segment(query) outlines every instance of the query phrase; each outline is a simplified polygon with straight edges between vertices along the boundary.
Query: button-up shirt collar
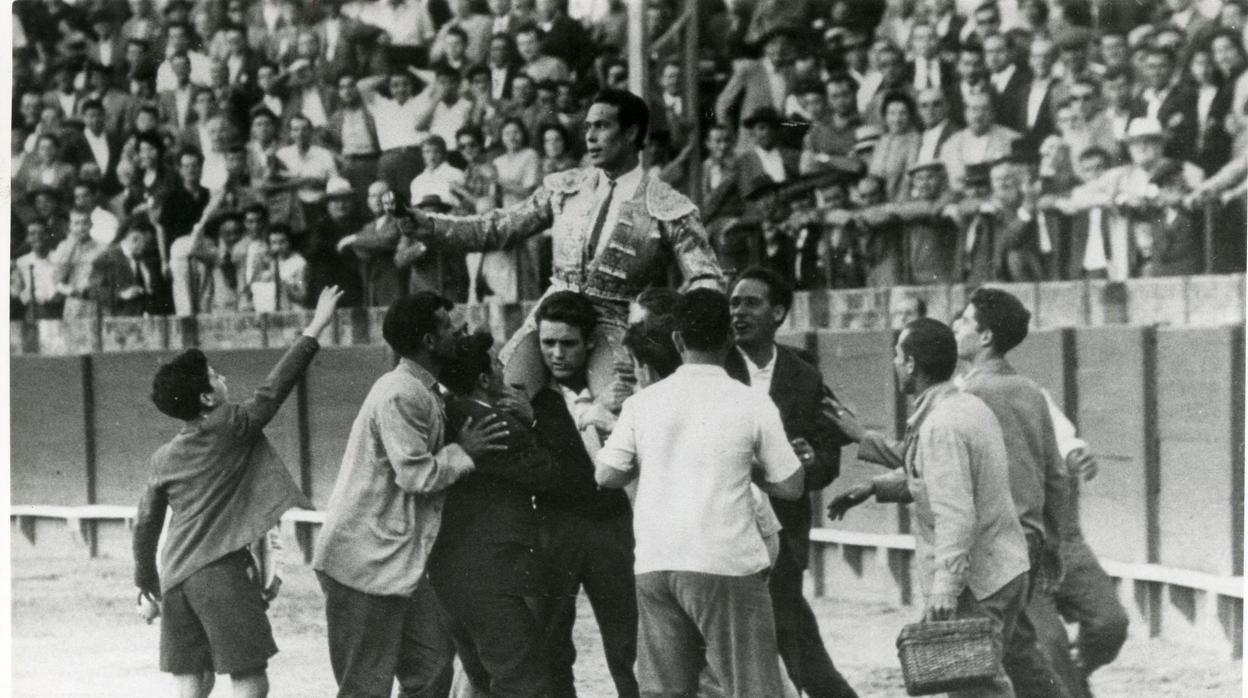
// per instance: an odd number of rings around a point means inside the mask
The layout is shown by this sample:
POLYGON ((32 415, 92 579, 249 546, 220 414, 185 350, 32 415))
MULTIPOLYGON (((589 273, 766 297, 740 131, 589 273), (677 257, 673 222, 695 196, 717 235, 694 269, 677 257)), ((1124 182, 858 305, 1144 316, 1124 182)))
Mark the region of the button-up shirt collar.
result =
POLYGON ((95 134, 89 128, 84 130, 84 136, 96 163, 102 172, 108 172, 111 159, 111 151, 106 134, 95 134))
POLYGON ((737 349, 744 361, 749 375, 751 388, 763 395, 770 395, 771 384, 777 359, 779 353, 773 346, 771 358, 762 366, 756 365, 745 351, 738 348, 737 349))
POLYGON ((1037 77, 1032 83, 1029 92, 1027 106, 1027 127, 1032 127, 1037 121, 1051 82, 1051 78, 1041 78, 1037 77))
POLYGON ((992 74, 991 79, 993 86, 999 94, 1004 91, 1008 84, 1016 69, 1015 65, 1011 63, 1004 69, 998 72, 992 74))

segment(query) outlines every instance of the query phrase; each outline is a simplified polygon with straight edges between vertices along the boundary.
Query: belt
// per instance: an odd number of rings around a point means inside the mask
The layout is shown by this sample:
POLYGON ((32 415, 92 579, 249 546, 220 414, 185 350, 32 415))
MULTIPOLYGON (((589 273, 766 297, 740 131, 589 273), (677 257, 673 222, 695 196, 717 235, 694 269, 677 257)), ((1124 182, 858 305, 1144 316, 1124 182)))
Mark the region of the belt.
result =
POLYGON ((394 153, 398 153, 408 151, 415 151, 419 152, 420 145, 412 145, 408 146, 402 146, 383 150, 381 154, 394 153))
POLYGON ((353 160, 374 159, 379 157, 380 153, 376 152, 371 153, 357 154, 343 154, 343 159, 353 160))

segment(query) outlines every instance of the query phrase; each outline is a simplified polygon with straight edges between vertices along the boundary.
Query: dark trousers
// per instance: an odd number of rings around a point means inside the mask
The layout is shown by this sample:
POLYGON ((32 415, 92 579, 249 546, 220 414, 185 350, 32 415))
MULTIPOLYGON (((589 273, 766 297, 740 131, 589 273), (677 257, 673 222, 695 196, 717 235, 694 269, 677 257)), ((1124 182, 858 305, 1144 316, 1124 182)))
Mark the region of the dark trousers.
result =
POLYGON ((494 698, 544 697, 549 689, 546 661, 542 654, 542 628, 538 612, 520 595, 473 589, 453 580, 445 583, 434 583, 438 598, 450 619, 455 648, 468 677, 476 689, 494 698))
POLYGON ((387 181, 395 194, 405 201, 409 195, 410 183, 423 169, 423 159, 418 145, 401 148, 394 148, 383 152, 378 159, 377 168, 377 179, 387 181))
POLYGON ((782 534, 779 555, 768 579, 774 614, 778 649, 787 671, 795 686, 812 698, 836 697, 849 698, 857 695, 835 667, 822 641, 816 619, 802 592, 803 570, 798 562, 788 538, 782 534))
POLYGON ((559 510, 547 510, 542 513, 539 530, 540 551, 546 584, 544 648, 550 668, 552 698, 576 697, 573 667, 576 656, 572 635, 579 589, 583 585, 598 624, 608 668, 620 697, 631 698, 640 695, 633 667, 637 654, 638 620, 633 569, 634 538, 631 513, 598 520, 559 510))
POLYGON ((1036 626, 1038 617, 1043 626, 1049 628, 1046 609, 1053 604, 1051 592, 1041 589, 1038 583, 1040 551, 1043 544, 1039 536, 1028 533, 1027 538, 1032 565, 1028 577, 1028 600, 1023 610, 1019 615, 1012 635, 1006 638, 1003 662, 1018 698, 1076 698, 1067 687, 1048 652, 1042 649, 1036 626))
POLYGON ((1128 620, 1113 582, 1101 567, 1094 554, 1082 539, 1062 543, 1062 552, 1065 574, 1062 584, 1055 594, 1038 596, 1034 608, 1030 607, 1041 647, 1046 653, 1072 696, 1081 697, 1091 696, 1086 676, 1116 657, 1127 636, 1128 620), (1072 647, 1063 622, 1078 624, 1078 635, 1072 647))
POLYGON ((367 191, 369 186, 378 179, 378 170, 379 156, 375 154, 370 156, 344 156, 340 170, 343 177, 350 183, 353 190, 353 199, 356 204, 356 211, 367 211, 367 191))
POLYGON ((453 673, 454 644, 450 634, 448 621, 430 585, 425 580, 411 597, 371 595, 346 586, 318 571, 317 576, 326 598, 327 630, 331 664, 339 689, 338 698, 390 698, 395 678, 399 681, 401 698, 446 698, 449 694, 453 673))
MULTIPOLYGON (((1003 643, 1008 657, 1008 649, 1018 632, 1018 621, 1022 617, 1028 591, 1028 574, 1019 575, 1000 589, 983 599, 976 599, 969 588, 964 588, 958 600, 957 618, 987 617, 991 620, 994 630, 994 641, 1003 643)), ((1007 678, 1008 668, 998 667, 997 674, 992 681, 976 688, 948 693, 951 698, 1006 698, 1016 695, 1011 689, 1011 676, 1007 678)))

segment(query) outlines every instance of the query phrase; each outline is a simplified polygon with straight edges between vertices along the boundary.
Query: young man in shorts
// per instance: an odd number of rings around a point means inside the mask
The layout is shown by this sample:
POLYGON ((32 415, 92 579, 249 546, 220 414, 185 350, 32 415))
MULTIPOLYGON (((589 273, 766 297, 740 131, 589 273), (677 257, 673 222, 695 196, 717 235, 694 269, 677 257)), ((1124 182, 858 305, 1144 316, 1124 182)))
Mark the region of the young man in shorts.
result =
POLYGON ((135 582, 150 603, 159 600, 161 613, 160 669, 175 676, 179 697, 206 697, 212 690, 215 673, 231 674, 235 697, 262 698, 268 694, 267 660, 277 652, 266 613, 267 601, 262 578, 247 547, 266 536, 288 508, 311 507, 262 431, 307 370, 319 347, 317 337, 331 323, 342 292, 335 286, 322 291, 313 318, 298 341, 289 349, 249 401, 231 404, 224 377, 211 368, 200 350, 190 349, 159 368, 153 381, 152 400, 162 413, 186 423, 176 436, 152 456, 153 473, 140 505, 134 529, 135 582), (168 506, 173 510, 158 572, 155 552, 168 506))

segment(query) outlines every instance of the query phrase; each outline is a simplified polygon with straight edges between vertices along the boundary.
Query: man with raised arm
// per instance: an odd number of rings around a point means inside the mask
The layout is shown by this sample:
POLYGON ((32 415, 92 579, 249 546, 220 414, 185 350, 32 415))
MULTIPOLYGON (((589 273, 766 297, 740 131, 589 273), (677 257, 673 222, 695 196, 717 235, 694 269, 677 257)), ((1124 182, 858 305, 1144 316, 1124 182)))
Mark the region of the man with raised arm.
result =
MULTIPOLYGON (((596 95, 586 118, 586 148, 592 166, 549 175, 532 195, 516 206, 470 217, 436 215, 418 210, 411 212, 420 235, 469 251, 511 248, 531 236, 550 228, 554 243, 554 269, 549 292, 571 289, 590 298, 600 315, 589 360, 589 388, 596 398, 606 394, 626 324, 628 303, 649 285, 663 285, 672 260, 677 263, 687 286, 722 289, 723 277, 693 202, 661 181, 646 174, 638 158, 645 139, 650 114, 644 100, 628 92, 608 89, 596 95)), ((535 318, 531 315, 501 352, 507 384, 522 384, 531 396, 547 381, 538 345, 535 318)))

